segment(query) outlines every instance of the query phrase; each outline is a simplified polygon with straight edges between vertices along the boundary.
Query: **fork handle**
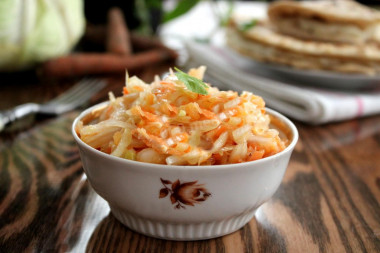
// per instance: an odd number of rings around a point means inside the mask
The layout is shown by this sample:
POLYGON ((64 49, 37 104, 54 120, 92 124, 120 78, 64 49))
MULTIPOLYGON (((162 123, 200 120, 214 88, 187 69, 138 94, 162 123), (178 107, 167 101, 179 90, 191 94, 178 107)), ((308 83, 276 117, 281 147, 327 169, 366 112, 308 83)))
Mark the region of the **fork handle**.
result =
POLYGON ((8 110, 0 111, 0 131, 1 131, 7 126, 11 123, 26 116, 27 115, 38 112, 39 108, 39 105, 34 103, 28 103, 20 105, 8 110))

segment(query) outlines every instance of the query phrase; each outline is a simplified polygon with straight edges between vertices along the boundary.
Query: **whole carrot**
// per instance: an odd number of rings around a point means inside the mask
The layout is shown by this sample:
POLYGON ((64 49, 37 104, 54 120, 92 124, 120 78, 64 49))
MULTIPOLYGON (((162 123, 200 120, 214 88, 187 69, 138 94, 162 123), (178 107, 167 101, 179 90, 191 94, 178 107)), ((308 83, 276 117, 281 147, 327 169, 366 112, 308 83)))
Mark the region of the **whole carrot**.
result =
MULTIPOLYGON (((155 48, 161 48, 167 50, 173 59, 176 59, 179 55, 173 50, 164 45, 158 38, 140 35, 133 32, 129 34, 132 45, 133 48, 139 51, 142 51, 155 48)), ((92 25, 88 25, 86 29, 85 38, 90 41, 97 44, 101 45, 105 43, 106 37, 107 31, 106 33, 107 28, 103 26, 98 25, 96 26, 92 25)))
POLYGON ((148 49, 153 48, 167 48, 159 39, 155 37, 149 36, 140 35, 135 33, 131 33, 130 36, 133 46, 140 50, 148 49))
POLYGON ((162 62, 172 59, 168 52, 166 50, 158 49, 147 51, 133 55, 124 55, 126 56, 112 54, 90 53, 81 53, 73 54, 53 59, 46 62, 41 65, 38 71, 41 76, 50 77, 58 78, 63 77, 67 78, 92 74, 101 74, 124 73, 126 71, 133 71, 162 62))
POLYGON ((106 47, 107 51, 112 53, 126 55, 131 55, 132 51, 130 39, 129 32, 128 28, 125 22, 124 16, 122 12, 119 7, 114 7, 109 10, 108 15, 108 20, 106 34, 106 47))
POLYGON ((145 36, 139 35, 131 32, 130 36, 133 47, 138 50, 145 50, 155 48, 160 48, 168 51, 172 58, 175 59, 178 57, 178 54, 173 50, 164 45, 158 38, 145 36))
POLYGON ((91 24, 87 24, 86 26, 85 33, 83 37, 84 40, 93 44, 105 46, 107 25, 98 25, 100 24, 95 25, 91 24))

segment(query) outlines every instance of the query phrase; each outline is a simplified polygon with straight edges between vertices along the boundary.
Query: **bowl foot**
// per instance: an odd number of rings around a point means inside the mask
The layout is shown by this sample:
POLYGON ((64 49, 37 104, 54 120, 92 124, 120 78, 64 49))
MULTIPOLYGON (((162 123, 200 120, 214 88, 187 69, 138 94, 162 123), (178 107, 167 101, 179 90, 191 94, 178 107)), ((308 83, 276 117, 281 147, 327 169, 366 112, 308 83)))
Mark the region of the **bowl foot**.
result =
POLYGON ((236 216, 230 217, 224 220, 201 223, 190 223, 184 224, 164 222, 153 220, 149 220, 126 212, 126 211, 114 206, 110 206, 112 212, 116 219, 131 229, 145 235, 162 239, 173 240, 183 240, 185 241, 209 239, 222 236, 234 232, 242 227, 251 220, 254 215, 256 209, 248 211, 236 216))

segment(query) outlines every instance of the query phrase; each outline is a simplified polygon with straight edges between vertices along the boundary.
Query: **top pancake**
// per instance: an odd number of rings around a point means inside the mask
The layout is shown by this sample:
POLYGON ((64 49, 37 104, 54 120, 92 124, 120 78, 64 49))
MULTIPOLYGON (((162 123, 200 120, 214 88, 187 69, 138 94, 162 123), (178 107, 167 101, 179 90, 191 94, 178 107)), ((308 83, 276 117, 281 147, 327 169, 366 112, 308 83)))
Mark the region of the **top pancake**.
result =
POLYGON ((380 22, 380 12, 350 0, 337 0, 333 1, 329 0, 311 1, 302 1, 298 2, 285 0, 272 3, 268 9, 268 15, 271 20, 275 20, 279 17, 284 16, 301 16, 333 23, 354 24, 361 27, 365 27, 374 23, 380 22))
POLYGON ((372 75, 380 73, 380 50, 377 45, 371 44, 366 44, 362 45, 356 44, 346 44, 315 41, 307 41, 279 33, 269 27, 265 21, 260 21, 253 27, 243 31, 239 29, 241 20, 230 20, 229 26, 226 33, 228 47, 229 46, 244 55, 252 58, 258 61, 275 63, 290 66, 301 69, 326 70, 349 73, 359 73, 372 75))

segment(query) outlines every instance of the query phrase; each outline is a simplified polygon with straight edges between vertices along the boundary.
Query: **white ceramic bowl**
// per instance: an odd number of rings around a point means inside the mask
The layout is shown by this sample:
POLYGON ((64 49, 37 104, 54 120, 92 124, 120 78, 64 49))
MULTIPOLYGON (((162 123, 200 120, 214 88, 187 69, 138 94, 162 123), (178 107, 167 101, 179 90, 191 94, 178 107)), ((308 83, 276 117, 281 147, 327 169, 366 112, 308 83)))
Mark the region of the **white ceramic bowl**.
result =
POLYGON ((231 233, 242 227, 253 218, 256 209, 273 195, 279 186, 288 164, 289 159, 298 139, 298 131, 292 122, 282 115, 267 108, 267 112, 282 122, 285 127, 290 134, 291 141, 288 147, 278 154, 252 162, 225 165, 209 166, 174 166, 144 163, 118 158, 101 152, 85 144, 77 135, 74 129, 79 120, 93 110, 96 106, 86 110, 77 117, 73 123, 72 132, 79 148, 84 170, 90 183, 95 191, 108 202, 114 216, 121 222, 131 229, 146 235, 161 238, 175 240, 196 240, 212 238, 231 233))

